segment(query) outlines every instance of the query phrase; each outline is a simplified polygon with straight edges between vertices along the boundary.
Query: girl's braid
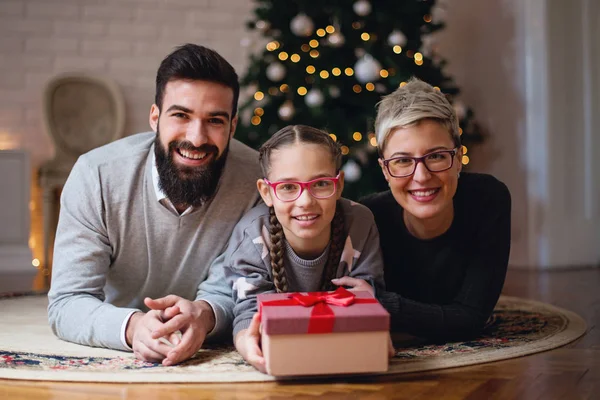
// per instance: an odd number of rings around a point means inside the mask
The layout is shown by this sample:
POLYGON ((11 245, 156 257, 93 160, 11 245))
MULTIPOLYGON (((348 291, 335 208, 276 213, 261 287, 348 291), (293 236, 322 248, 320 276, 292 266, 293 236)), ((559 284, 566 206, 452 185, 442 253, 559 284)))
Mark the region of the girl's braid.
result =
POLYGON ((273 206, 269 208, 270 216, 270 237, 271 243, 270 252, 271 266, 274 284, 278 293, 284 292, 288 292, 288 285, 284 267, 284 242, 283 244, 284 236, 283 229, 275 214, 273 206))

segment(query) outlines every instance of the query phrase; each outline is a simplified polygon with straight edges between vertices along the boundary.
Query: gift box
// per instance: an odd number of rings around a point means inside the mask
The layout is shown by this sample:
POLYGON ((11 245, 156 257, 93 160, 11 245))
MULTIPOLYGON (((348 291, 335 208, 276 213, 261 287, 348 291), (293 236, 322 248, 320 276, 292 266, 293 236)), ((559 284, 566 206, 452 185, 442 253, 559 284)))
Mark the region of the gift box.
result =
POLYGON ((260 294, 257 296, 261 321, 261 343, 267 372, 274 376, 337 374, 382 372, 388 369, 389 314, 369 292, 350 292, 342 287, 333 292, 260 294))

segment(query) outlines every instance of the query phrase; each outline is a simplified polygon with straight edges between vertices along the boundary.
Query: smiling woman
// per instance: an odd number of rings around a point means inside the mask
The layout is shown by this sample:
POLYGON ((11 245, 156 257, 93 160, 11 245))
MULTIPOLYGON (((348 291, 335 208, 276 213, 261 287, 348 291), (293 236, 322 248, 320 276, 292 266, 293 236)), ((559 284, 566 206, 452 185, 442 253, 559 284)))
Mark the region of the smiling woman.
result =
MULTIPOLYGON (((393 330, 441 341, 468 339, 480 334, 497 302, 504 283, 510 249, 510 224, 511 204, 510 193, 503 183, 489 175, 461 172, 461 147, 457 119, 453 109, 442 93, 422 81, 413 79, 383 99, 379 106, 376 127, 380 155, 379 164, 390 187, 389 191, 373 195, 362 200, 373 212, 381 237, 381 245, 384 258, 386 292, 378 291, 378 298, 391 314, 393 330)), ((363 283, 346 278, 345 284, 352 286, 363 283)))

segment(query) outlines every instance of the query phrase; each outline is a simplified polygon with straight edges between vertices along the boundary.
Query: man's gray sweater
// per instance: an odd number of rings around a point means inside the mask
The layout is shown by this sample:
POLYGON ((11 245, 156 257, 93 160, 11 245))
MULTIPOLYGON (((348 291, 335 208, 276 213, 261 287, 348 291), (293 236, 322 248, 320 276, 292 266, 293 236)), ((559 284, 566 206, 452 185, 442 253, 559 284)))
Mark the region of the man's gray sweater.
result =
POLYGON ((231 141, 229 153, 216 195, 211 201, 180 217, 159 203, 153 186, 152 171, 155 133, 149 132, 128 137, 94 150, 80 157, 73 169, 62 192, 60 216, 56 235, 51 289, 49 293, 49 322, 54 333, 62 339, 91 346, 125 349, 119 334, 124 320, 134 310, 146 311, 143 301, 145 297, 157 298, 173 293, 189 300, 204 299, 213 306, 217 323, 210 336, 230 332, 233 306, 230 287, 222 280, 208 275, 212 263, 225 249, 235 224, 259 200, 255 182, 260 176, 257 152, 235 140, 231 141))

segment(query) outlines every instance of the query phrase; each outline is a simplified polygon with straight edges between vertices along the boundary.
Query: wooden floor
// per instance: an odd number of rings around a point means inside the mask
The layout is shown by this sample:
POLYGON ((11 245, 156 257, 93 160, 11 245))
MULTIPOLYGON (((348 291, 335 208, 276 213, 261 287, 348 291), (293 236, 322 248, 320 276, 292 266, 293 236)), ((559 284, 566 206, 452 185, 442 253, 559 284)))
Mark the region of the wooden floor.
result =
POLYGON ((290 384, 265 383, 243 384, 87 384, 0 380, 0 399, 120 399, 141 398, 145 400, 164 399, 199 399, 203 398, 220 399, 387 399, 571 399, 600 399, 600 268, 571 271, 537 272, 510 270, 504 291, 508 295, 531 298, 569 309, 581 315, 588 322, 588 333, 577 341, 562 348, 521 358, 480 365, 422 373, 406 374, 387 378, 356 381, 333 380, 290 384))

